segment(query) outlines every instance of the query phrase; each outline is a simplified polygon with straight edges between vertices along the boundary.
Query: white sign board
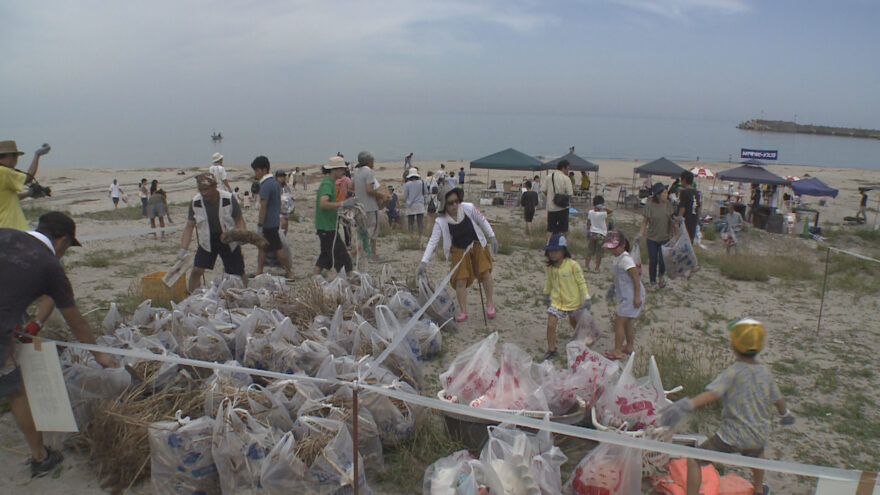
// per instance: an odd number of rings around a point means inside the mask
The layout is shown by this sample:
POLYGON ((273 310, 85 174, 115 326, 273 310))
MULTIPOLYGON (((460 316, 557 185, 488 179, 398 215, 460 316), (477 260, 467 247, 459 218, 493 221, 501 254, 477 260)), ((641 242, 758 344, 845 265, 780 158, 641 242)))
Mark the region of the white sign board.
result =
POLYGON ((73 414, 59 360, 56 345, 52 342, 41 343, 40 350, 35 350, 35 344, 17 344, 15 358, 21 370, 28 400, 37 431, 70 432, 77 432, 78 430, 73 414))

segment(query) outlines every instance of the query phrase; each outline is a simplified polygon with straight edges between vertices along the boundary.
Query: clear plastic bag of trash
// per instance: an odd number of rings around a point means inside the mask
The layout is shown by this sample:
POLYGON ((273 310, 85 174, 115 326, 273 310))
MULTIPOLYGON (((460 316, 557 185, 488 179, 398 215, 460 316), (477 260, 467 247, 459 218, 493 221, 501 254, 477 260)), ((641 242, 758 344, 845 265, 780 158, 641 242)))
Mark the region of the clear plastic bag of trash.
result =
POLYGON ((154 493, 177 495, 190 495, 196 493, 208 495, 220 495, 219 477, 212 455, 212 437, 214 425, 214 418, 206 416, 193 420, 187 417, 173 421, 163 421, 151 424, 149 428, 149 440, 151 455, 151 485, 154 493))

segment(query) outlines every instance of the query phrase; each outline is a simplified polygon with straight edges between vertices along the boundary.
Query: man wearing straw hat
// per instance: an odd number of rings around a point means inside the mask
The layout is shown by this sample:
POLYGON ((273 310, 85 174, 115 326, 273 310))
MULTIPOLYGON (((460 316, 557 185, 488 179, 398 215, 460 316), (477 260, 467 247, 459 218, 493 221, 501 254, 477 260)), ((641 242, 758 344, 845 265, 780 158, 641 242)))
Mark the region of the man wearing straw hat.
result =
POLYGON ((212 157, 212 164, 209 168, 209 173, 213 174, 218 185, 222 184, 226 191, 231 192, 233 191, 227 179, 227 174, 224 166, 223 165, 223 155, 218 152, 215 152, 212 157))
POLYGON ((12 140, 0 141, 0 228, 11 228, 19 230, 26 230, 28 225, 20 206, 20 200, 32 195, 29 191, 22 191, 25 185, 33 183, 37 172, 40 157, 50 151, 49 144, 43 144, 35 153, 27 173, 21 172, 15 169, 19 156, 26 154, 18 150, 16 142, 12 140))
POLYGON ((196 176, 199 193, 193 197, 190 204, 187 223, 183 231, 178 259, 183 259, 187 253, 193 234, 195 230, 198 248, 194 259, 193 268, 188 284, 188 291, 193 292, 199 287, 204 271, 213 269, 218 255, 223 262, 225 273, 239 276, 247 287, 247 280, 244 273, 244 261, 240 245, 233 243, 227 244, 221 241, 221 233, 235 229, 245 230, 246 226, 239 205, 231 192, 218 190, 217 183, 214 174, 204 173, 196 176))
MULTIPOLYGON (((74 294, 69 281, 59 260, 70 247, 81 246, 75 237, 76 223, 64 213, 53 211, 40 216, 36 231, 23 232, 14 229, 0 228, 0 251, 4 256, 3 268, 0 272, 0 398, 7 398, 16 423, 25 438, 31 453, 29 463, 32 477, 42 476, 51 472, 63 459, 61 453, 44 447, 42 435, 36 428, 26 394, 20 369, 13 356, 12 335, 29 305, 38 297, 47 296, 53 300, 79 342, 94 344, 95 340, 89 325, 76 307, 74 294)), ((105 367, 115 367, 119 364, 109 355, 93 351, 95 361, 105 367)), ((28 325, 17 334, 20 340, 27 342, 40 331, 39 326, 28 325)))

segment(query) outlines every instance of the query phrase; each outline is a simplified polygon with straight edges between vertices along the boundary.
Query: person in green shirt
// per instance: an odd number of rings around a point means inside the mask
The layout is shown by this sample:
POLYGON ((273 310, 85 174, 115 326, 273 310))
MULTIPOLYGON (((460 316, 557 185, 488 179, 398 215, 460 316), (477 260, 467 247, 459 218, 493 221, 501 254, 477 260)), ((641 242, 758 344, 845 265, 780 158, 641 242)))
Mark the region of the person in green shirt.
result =
POLYGON ((322 271, 334 268, 338 271, 344 267, 347 272, 352 272, 352 262, 343 240, 339 237, 337 227, 338 208, 355 206, 356 197, 349 198, 342 202, 336 201, 337 195, 335 181, 344 174, 346 167, 344 160, 340 157, 334 156, 329 159, 327 164, 322 169, 324 177, 317 190, 315 214, 315 226, 320 244, 320 253, 313 270, 313 275, 320 275, 322 271))

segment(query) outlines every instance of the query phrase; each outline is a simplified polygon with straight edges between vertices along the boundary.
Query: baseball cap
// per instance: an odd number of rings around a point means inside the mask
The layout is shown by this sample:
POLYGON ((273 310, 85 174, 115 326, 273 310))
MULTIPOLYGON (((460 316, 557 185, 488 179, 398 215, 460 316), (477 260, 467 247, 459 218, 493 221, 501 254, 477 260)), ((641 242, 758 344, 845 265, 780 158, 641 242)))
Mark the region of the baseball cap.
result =
POLYGON ((744 318, 732 323, 729 327, 730 336, 732 345, 737 352, 744 355, 752 355, 756 354, 763 349, 765 338, 765 330, 763 324, 756 320, 749 318, 744 318))
POLYGON ((545 251, 554 250, 565 249, 567 246, 567 241, 565 236, 561 234, 553 234, 545 247, 545 251))
POLYGON ((625 238, 623 234, 617 230, 612 230, 607 236, 605 241, 602 245, 602 247, 612 249, 616 248, 621 245, 625 243, 625 238))
POLYGON ((76 226, 74 220, 62 212, 56 211, 51 211, 39 217, 37 230, 47 233, 53 238, 57 238, 66 236, 70 237, 72 246, 82 246, 75 236, 76 226))

